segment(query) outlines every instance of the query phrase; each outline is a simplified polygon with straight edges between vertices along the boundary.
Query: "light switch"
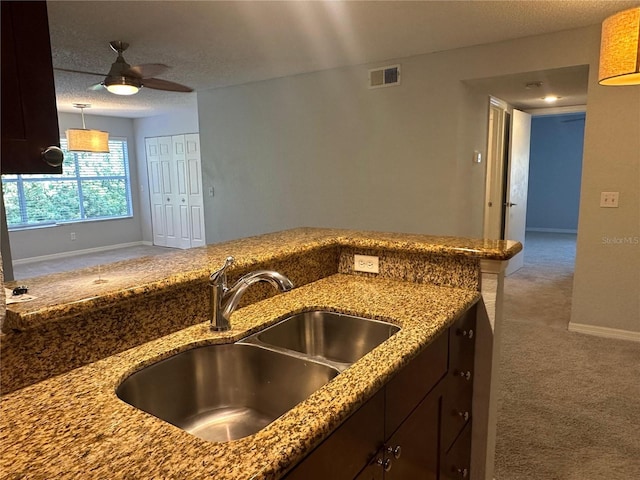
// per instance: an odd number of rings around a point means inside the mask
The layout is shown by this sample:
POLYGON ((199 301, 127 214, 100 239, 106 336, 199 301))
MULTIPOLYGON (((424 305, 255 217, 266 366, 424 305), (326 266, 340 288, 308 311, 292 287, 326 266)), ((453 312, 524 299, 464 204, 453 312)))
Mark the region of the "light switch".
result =
POLYGON ((476 150, 473 155, 473 162, 476 163, 481 163, 482 161, 482 156, 481 152, 476 150))

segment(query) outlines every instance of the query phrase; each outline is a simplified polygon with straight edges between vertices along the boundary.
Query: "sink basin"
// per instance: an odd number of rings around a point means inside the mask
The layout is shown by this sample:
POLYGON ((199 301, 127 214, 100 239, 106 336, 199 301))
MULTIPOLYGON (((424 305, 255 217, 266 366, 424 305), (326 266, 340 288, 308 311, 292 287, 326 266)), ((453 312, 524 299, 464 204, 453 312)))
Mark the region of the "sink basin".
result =
POLYGON ((397 326, 386 322, 348 315, 324 311, 311 311, 294 315, 270 327, 247 338, 242 341, 250 344, 254 344, 285 351, 292 351, 332 365, 342 371, 401 329, 397 326))
POLYGON ((119 398, 133 406, 149 413, 203 439, 211 441, 227 441, 244 437, 257 432, 310 395, 340 373, 329 366, 264 349, 257 346, 238 344, 225 344, 200 347, 185 351, 147 367, 126 378, 117 389, 116 393, 119 398))

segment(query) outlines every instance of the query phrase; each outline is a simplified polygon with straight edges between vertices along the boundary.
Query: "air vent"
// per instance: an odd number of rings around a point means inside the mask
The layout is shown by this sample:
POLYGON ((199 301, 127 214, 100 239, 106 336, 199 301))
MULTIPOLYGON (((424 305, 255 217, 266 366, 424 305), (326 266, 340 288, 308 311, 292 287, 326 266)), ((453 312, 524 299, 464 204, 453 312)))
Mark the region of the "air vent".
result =
POLYGON ((392 65, 375 69, 369 70, 369 88, 378 88, 399 85, 400 83, 400 65, 392 65))

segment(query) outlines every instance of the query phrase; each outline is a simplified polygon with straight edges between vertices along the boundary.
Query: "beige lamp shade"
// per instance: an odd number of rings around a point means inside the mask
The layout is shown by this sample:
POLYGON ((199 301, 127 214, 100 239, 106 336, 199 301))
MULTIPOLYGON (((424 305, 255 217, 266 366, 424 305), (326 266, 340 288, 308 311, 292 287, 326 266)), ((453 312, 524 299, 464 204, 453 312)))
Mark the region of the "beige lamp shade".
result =
POLYGON ((67 129, 66 134, 68 145, 67 147, 68 151, 73 151, 99 153, 109 153, 108 140, 109 133, 107 132, 97 130, 81 129, 67 129))
POLYGON ((633 85, 640 84, 640 6, 620 12, 604 20, 602 27, 599 72, 599 84, 604 85, 633 85))

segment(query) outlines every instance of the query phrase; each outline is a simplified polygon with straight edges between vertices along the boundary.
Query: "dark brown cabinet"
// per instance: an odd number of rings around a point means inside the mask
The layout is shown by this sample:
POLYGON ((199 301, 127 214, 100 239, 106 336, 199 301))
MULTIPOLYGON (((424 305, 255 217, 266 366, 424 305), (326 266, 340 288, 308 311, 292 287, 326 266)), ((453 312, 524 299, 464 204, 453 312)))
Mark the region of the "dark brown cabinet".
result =
POLYGON ((1 128, 2 132, 1 173, 62 173, 62 166, 50 166, 43 158, 43 153, 49 146, 60 147, 59 134, 46 2, 38 1, 1 1, 1 128))
POLYGON ((443 480, 469 478, 471 439, 471 405, 473 390, 476 305, 469 310, 392 379, 286 476, 287 480, 310 480, 330 478, 336 480, 443 480))

